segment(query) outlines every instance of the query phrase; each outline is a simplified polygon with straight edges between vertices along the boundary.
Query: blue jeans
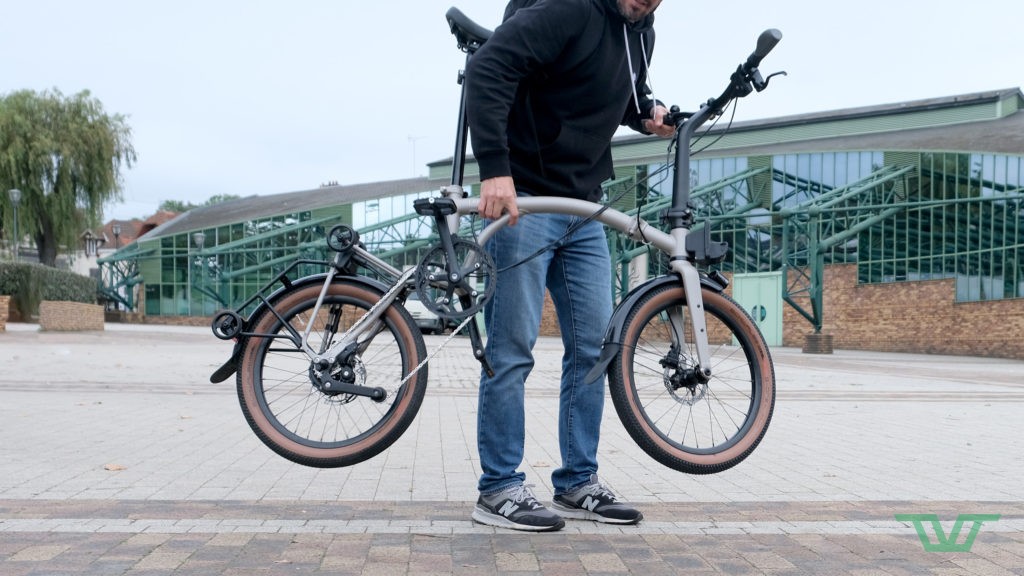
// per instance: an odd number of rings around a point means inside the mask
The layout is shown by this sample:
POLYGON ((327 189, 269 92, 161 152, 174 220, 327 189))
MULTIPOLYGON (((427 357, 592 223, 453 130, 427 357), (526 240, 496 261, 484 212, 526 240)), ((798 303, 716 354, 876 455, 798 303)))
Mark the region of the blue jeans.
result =
MULTIPOLYGON (((584 383, 584 377, 597 360, 612 307, 610 260, 603 224, 591 222, 529 262, 498 273, 494 296, 484 308, 487 333, 486 354, 495 374, 492 378, 482 372, 478 401, 478 447, 482 471, 478 489, 486 495, 523 482, 526 475, 517 470, 523 460, 525 439, 524 384, 534 365, 532 350, 538 336, 546 288, 553 298, 564 346, 559 409, 559 445, 562 465, 552 473, 552 485, 557 495, 586 483, 597 470, 597 452, 604 401, 604 378, 584 383)), ((581 218, 554 214, 534 214, 522 216, 516 226, 503 228, 486 245, 499 271, 516 263, 558 239, 581 218)))

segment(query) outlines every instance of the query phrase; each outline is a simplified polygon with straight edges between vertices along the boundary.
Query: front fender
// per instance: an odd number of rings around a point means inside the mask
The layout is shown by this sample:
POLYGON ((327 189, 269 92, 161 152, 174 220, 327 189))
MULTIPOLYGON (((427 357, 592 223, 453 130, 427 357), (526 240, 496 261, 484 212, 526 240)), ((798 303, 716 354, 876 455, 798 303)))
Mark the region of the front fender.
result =
MULTIPOLYGON (((607 370, 612 361, 621 351, 621 344, 619 337, 623 330, 628 315, 640 299, 650 292, 666 285, 679 284, 681 281, 678 275, 670 274, 652 279, 631 290, 620 302, 615 308, 608 325, 599 359, 584 378, 584 382, 593 382, 598 380, 607 370)), ((726 288, 706 275, 701 274, 701 286, 720 294, 726 288)))
MULTIPOLYGON (((276 290, 266 298, 261 300, 259 304, 247 318, 241 334, 237 339, 230 358, 210 376, 211 383, 218 383, 227 379, 236 372, 241 354, 249 337, 253 337, 250 331, 250 320, 259 317, 268 306, 272 306, 288 292, 312 284, 321 284, 327 279, 327 272, 303 277, 276 290)), ((387 292, 388 286, 379 281, 363 276, 353 275, 335 276, 334 282, 349 282, 377 292, 382 295, 387 292)))

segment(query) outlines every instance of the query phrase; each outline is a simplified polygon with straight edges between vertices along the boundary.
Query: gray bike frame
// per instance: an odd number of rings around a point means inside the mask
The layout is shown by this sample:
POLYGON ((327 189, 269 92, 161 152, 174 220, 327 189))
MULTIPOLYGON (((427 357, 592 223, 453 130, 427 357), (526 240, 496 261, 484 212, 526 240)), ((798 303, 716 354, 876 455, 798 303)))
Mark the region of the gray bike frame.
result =
MULTIPOLYGON (((763 57, 769 53, 782 37, 778 30, 770 29, 760 34, 755 50, 732 76, 728 87, 718 98, 707 101, 696 113, 683 115, 673 121, 677 129, 677 140, 671 210, 666 214, 671 230, 666 233, 642 220, 596 203, 558 197, 521 197, 516 202, 521 215, 547 213, 590 217, 636 241, 648 243, 669 256, 670 270, 679 276, 683 286, 701 372, 704 378, 712 376, 710 354, 699 272, 689 260, 686 250, 686 239, 691 226, 689 173, 691 145, 695 132, 710 119, 721 112, 732 99, 745 96, 754 90, 762 91, 768 84, 757 69, 763 57)), ((301 340, 302 349, 319 365, 330 365, 342 350, 354 343, 360 344, 378 332, 383 311, 392 304, 412 280, 416 267, 401 272, 356 245, 353 249, 360 260, 384 275, 395 279, 391 287, 379 301, 326 351, 318 355, 307 342, 312 326, 308 326, 301 340)), ((458 218, 477 213, 479 198, 466 198, 461 182, 466 140, 465 87, 463 82, 463 99, 460 110, 457 145, 451 185, 442 188, 441 194, 455 202, 457 213, 446 217, 449 231, 458 231, 458 218)), ((478 244, 483 245, 509 220, 506 215, 487 225, 477 238, 478 244)), ((339 271, 336 265, 329 273, 313 312, 314 316, 318 313, 331 283, 339 271)), ((685 342, 681 323, 673 316, 672 321, 675 343, 682 346, 685 342)), ((486 36, 480 30, 475 30, 475 36, 486 36)), ((475 48, 467 51, 467 60, 471 55, 475 48)))
MULTIPOLYGON (((686 238, 689 231, 687 227, 675 227, 667 233, 638 218, 593 202, 557 197, 520 197, 516 202, 521 215, 548 213, 570 215, 586 218, 590 217, 634 240, 652 245, 670 257, 670 269, 680 277, 684 290, 700 368, 706 377, 712 374, 699 271, 686 257, 686 238)), ((313 326, 308 325, 301 339, 302 348, 314 363, 331 363, 346 347, 372 337, 379 329, 381 317, 403 289, 414 280, 415 266, 403 272, 391 266, 357 245, 353 249, 360 259, 376 270, 394 279, 392 286, 377 303, 328 349, 319 354, 307 343, 313 326)), ((457 213, 448 217, 449 230, 458 230, 458 218, 477 213, 479 198, 464 198, 462 186, 454 185, 441 188, 441 193, 455 202, 457 213)), ((477 244, 484 245, 503 227, 509 223, 507 214, 485 226, 478 236, 477 244)), ((329 272, 312 314, 314 318, 321 307, 331 282, 340 273, 335 266, 329 272)), ((682 334, 676 334, 679 344, 683 344, 682 334)))

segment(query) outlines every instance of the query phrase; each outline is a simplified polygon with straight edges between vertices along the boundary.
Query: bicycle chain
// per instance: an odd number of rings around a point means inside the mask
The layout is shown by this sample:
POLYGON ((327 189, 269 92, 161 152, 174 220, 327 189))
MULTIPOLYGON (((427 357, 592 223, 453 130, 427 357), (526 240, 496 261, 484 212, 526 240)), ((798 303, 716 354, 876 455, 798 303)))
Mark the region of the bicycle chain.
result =
POLYGON ((404 378, 400 381, 396 389, 404 385, 411 378, 418 373, 420 369, 424 366, 452 340, 469 322, 475 318, 475 314, 465 318, 459 326, 453 330, 449 336, 432 352, 422 361, 404 378))
MULTIPOLYGON (((392 391, 400 388, 404 385, 414 376, 456 336, 469 322, 475 318, 475 314, 466 317, 436 349, 432 352, 422 361, 394 387, 387 390, 392 391)), ((373 314, 378 309, 391 293, 399 290, 405 282, 411 277, 416 268, 410 268, 392 287, 392 288, 364 313, 362 317, 353 324, 353 328, 365 319, 364 318, 373 314)), ((352 330, 351 329, 342 335, 342 339, 352 330)))

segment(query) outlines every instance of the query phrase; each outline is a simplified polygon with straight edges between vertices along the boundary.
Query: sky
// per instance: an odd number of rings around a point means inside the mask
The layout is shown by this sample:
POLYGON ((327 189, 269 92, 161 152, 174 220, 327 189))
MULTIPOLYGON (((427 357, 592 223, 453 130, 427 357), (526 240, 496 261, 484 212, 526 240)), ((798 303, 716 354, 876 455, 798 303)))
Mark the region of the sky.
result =
MULTIPOLYGON (((310 189, 332 180, 345 185, 426 175, 427 163, 452 157, 459 92, 456 77, 465 62, 446 26, 444 14, 453 5, 487 28, 499 25, 504 0, 404 0, 361 2, 346 0, 179 0, 175 2, 138 0, 0 0, 0 95, 16 90, 59 90, 67 96, 87 89, 109 112, 127 117, 138 162, 123 174, 123 201, 105 205, 105 219, 146 218, 166 199, 201 204, 213 195, 264 195, 310 189)), ((769 90, 741 100, 735 119, 742 121, 948 96, 1024 86, 1019 27, 1024 18, 1024 3, 1001 0, 871 0, 825 4, 801 0, 733 0, 698 15, 700 3, 689 0, 664 0, 656 15, 657 42, 650 76, 656 98, 688 110, 720 92, 733 69, 750 53, 761 30, 777 27, 785 37, 760 67, 765 74, 784 69, 789 76, 773 80, 769 90)))

